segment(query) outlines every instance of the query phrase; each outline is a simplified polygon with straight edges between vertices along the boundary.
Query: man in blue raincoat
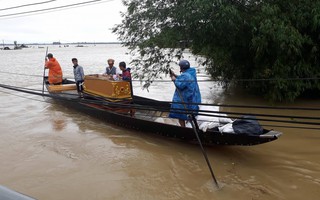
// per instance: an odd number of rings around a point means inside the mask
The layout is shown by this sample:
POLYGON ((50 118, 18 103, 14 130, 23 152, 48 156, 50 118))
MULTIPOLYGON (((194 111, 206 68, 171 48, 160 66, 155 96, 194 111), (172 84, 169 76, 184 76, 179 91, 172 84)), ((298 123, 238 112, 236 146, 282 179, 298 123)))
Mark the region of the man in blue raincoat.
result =
POLYGON ((196 76, 196 72, 195 68, 190 68, 190 63, 186 60, 181 60, 179 63, 181 75, 178 76, 174 74, 171 74, 171 78, 175 85, 176 89, 173 98, 172 102, 179 102, 177 103, 172 103, 170 112, 169 117, 179 119, 179 122, 182 127, 185 127, 185 121, 189 119, 187 115, 190 114, 196 115, 199 108, 197 104, 201 103, 201 96, 196 76), (192 103, 194 104, 187 104, 192 103))

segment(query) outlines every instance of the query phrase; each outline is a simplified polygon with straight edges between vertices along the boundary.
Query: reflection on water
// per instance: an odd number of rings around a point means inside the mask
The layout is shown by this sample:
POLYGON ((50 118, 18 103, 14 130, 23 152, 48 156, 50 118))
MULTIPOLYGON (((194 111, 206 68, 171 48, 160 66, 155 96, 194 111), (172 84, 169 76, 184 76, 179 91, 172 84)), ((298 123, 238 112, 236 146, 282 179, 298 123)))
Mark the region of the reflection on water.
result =
MULTIPOLYGON (((56 110, 51 106, 47 109, 50 110, 51 114, 50 119, 51 117, 50 121, 52 125, 53 131, 56 132, 62 132, 66 128, 68 121, 67 123, 68 118, 64 116, 64 114, 63 113, 56 110)), ((51 103, 53 103, 52 101, 51 103)))
POLYGON ((58 131, 57 132, 61 131, 65 128, 66 124, 64 120, 58 119, 53 119, 53 124, 52 122, 54 131, 58 131))
MULTIPOLYGON (((0 166, 0 180, 1 184, 39 199, 181 199, 217 199, 226 200, 237 199, 241 200, 254 199, 318 199, 320 182, 320 149, 319 145, 320 133, 316 130, 276 128, 285 134, 279 139, 273 142, 251 147, 225 147, 217 146, 206 149, 214 172, 222 188, 217 191, 199 147, 192 145, 118 127, 62 106, 48 99, 39 98, 35 101, 2 93, 0 88, 0 158, 2 162, 0 166)), ((103 71, 105 59, 112 57, 129 62, 129 58, 124 56, 124 50, 118 47, 98 46, 81 49, 75 48, 51 49, 61 61, 66 75, 72 75, 68 60, 76 54, 87 72, 93 73, 103 71)), ((37 48, 25 50, 8 52, 0 51, 0 57, 3 64, 3 70, 19 70, 24 73, 42 74, 42 69, 35 69, 34 65, 41 66, 43 59, 37 60, 43 54, 37 48), (30 60, 30 66, 19 64, 14 66, 10 61, 17 53, 24 64, 30 60)), ((206 102, 233 104, 269 105, 260 98, 231 92, 223 93, 219 86, 199 83, 206 102)), ((158 83, 150 88, 150 93, 140 90, 138 83, 134 93, 170 101, 174 90, 173 85, 166 83, 158 83), (159 92, 166 88, 169 92, 159 92)), ((30 78, 30 82, 18 82, 6 75, 0 74, 0 83, 23 86, 41 89, 41 77, 30 78)), ((224 111, 265 113, 266 114, 279 114, 279 111, 248 109, 244 110, 224 107, 224 111)), ((301 100, 289 106, 304 107, 320 107, 320 101, 310 100, 301 100)), ((291 115, 320 116, 318 112, 281 111, 280 114, 291 115)))

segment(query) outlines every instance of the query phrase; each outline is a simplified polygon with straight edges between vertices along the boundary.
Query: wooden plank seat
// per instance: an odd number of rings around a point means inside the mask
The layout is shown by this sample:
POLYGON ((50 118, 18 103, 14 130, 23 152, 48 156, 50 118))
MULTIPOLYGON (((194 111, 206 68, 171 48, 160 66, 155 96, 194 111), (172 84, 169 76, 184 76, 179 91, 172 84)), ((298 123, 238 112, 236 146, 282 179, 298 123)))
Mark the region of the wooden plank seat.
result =
POLYGON ((60 92, 74 90, 76 90, 76 84, 65 84, 63 85, 49 85, 48 87, 48 91, 51 92, 58 92, 56 93, 60 92))

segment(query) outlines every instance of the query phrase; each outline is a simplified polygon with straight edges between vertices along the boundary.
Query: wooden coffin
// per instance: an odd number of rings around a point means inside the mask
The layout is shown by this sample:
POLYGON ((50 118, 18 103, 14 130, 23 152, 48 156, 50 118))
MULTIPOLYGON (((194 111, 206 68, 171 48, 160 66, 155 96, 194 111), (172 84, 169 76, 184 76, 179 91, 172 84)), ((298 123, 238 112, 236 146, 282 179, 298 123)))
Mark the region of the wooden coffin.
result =
POLYGON ((97 75, 86 75, 84 79, 84 92, 87 93, 101 96, 106 98, 113 99, 117 100, 117 99, 121 100, 122 99, 130 99, 132 98, 131 83, 128 81, 124 81, 120 80, 116 81, 111 77, 107 75, 99 75, 95 74, 97 75))

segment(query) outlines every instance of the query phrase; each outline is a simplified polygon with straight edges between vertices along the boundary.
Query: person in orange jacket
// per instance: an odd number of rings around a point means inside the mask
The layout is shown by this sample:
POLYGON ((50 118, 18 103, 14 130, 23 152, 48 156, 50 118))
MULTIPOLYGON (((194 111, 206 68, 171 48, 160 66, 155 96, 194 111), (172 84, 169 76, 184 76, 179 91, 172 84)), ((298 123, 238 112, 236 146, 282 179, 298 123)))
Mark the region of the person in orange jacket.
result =
POLYGON ((45 62, 45 68, 50 70, 49 71, 48 80, 50 84, 61 84, 62 82, 62 78, 63 76, 61 68, 59 62, 52 56, 54 55, 50 53, 47 55, 48 59, 46 57, 45 62))

